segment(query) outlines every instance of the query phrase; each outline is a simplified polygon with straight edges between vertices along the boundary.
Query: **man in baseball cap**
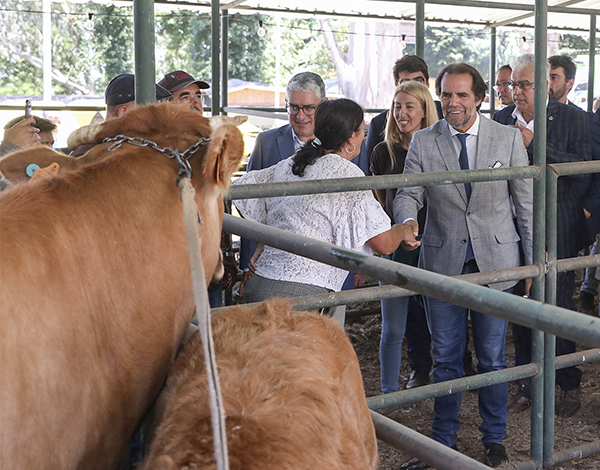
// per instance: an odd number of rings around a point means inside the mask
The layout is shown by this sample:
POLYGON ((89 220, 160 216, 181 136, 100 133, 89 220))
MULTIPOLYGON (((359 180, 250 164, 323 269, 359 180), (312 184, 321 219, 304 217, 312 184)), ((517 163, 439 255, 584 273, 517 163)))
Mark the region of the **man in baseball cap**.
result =
POLYGON ((172 72, 167 73, 164 77, 158 84, 173 94, 169 100, 173 102, 188 106, 191 109, 202 112, 203 110, 201 89, 209 89, 209 84, 201 80, 196 80, 187 72, 181 70, 177 70, 172 72))
MULTIPOLYGON (((135 107, 135 75, 126 73, 117 76, 110 81, 105 92, 105 101, 107 105, 107 119, 115 117, 119 117, 125 113, 128 109, 135 107)), ((173 95, 158 84, 156 86, 156 100, 160 101, 169 98, 173 95)))
MULTIPOLYGON (((114 77, 109 83, 105 91, 105 102, 107 106, 106 115, 106 120, 120 117, 129 110, 135 108, 136 104, 135 99, 135 75, 126 73, 114 77)), ((172 94, 156 83, 156 100, 157 104, 161 101, 172 97, 172 94)), ((95 144, 84 144, 71 151, 70 156, 77 157, 82 155, 92 148, 95 144)))

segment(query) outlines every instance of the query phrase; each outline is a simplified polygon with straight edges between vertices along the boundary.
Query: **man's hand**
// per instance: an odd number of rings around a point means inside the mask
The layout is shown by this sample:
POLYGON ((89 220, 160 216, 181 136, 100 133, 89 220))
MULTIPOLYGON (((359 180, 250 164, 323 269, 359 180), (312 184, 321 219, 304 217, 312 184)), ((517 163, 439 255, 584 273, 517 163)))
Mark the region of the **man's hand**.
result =
POLYGON ((355 289, 362 287, 362 285, 366 282, 367 278, 367 276, 362 274, 353 274, 354 286, 355 289))
POLYGON ((249 262, 248 266, 248 270, 243 272, 242 278, 239 290, 239 295, 242 296, 246 284, 250 278, 256 271, 256 263, 262 253, 264 249, 265 244, 258 244, 256 249, 249 262))
POLYGON ((402 242, 401 243, 404 249, 408 251, 412 251, 420 246, 420 241, 415 240, 419 233, 419 228, 418 223, 414 220, 408 220, 405 224, 399 225, 405 229, 406 233, 402 242))
POLYGON ((26 148, 40 144, 39 130, 31 125, 35 123, 35 119, 31 118, 26 118, 4 131, 4 142, 9 142, 22 148, 26 148))
POLYGON ((526 297, 531 295, 531 291, 533 280, 532 278, 527 278, 529 279, 525 279, 525 285, 524 289, 526 297))
POLYGON ((238 270, 233 256, 224 256, 223 261, 224 271, 224 275, 221 281, 221 285, 222 289, 227 290, 232 289, 235 284, 237 278, 238 270))
POLYGON ((534 135, 533 132, 518 122, 516 124, 516 128, 520 130, 525 148, 528 148, 531 143, 532 143, 534 135))

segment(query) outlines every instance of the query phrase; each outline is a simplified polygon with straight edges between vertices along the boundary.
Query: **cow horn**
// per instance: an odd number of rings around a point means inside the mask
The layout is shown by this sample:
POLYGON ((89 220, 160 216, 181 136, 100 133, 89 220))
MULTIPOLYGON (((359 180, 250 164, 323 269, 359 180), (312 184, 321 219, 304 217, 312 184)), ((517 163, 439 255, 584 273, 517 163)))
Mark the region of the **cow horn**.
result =
POLYGON ((67 145, 69 150, 74 150, 80 146, 86 144, 95 143, 95 134, 98 129, 99 125, 88 125, 75 130, 69 136, 67 140, 67 145))

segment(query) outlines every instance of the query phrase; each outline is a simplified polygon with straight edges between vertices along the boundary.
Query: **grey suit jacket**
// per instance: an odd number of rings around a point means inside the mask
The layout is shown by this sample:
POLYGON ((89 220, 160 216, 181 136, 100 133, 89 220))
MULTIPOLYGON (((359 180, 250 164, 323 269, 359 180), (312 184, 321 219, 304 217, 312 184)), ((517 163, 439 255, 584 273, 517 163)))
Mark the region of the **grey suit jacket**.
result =
MULTIPOLYGON (((462 271, 466 254, 468 237, 470 238, 476 262, 481 272, 518 267, 520 263, 519 247, 520 233, 526 264, 532 264, 533 180, 512 180, 472 183, 472 196, 467 200, 464 184, 434 185, 425 187, 399 188, 394 203, 395 221, 401 222, 409 218, 417 219, 418 210, 422 207, 425 190, 427 194, 427 216, 421 244, 419 267, 449 276, 459 275, 462 271), (514 224, 511 206, 511 196, 517 216, 518 232, 514 224)), ((405 163, 404 173, 418 173, 460 170, 458 156, 446 121, 442 120, 430 127, 414 134, 405 163)), ((476 169, 488 169, 494 167, 519 167, 528 165, 528 158, 519 131, 481 117, 477 144, 476 169)), ((495 289, 504 290, 515 285, 516 280, 489 285, 495 289)))

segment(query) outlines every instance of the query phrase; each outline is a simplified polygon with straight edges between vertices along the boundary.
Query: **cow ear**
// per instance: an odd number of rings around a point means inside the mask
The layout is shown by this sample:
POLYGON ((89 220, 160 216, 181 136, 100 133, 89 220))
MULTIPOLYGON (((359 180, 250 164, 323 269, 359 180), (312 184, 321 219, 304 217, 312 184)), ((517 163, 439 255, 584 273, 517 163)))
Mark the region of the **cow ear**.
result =
POLYGON ((19 151, 8 155, 0 161, 0 172, 10 183, 15 184, 24 181, 28 181, 31 177, 36 168, 46 168, 56 162, 59 166, 59 173, 63 173, 72 169, 77 166, 78 162, 76 159, 57 152, 45 146, 36 146, 36 147, 19 151))
POLYGON ((229 124, 224 124, 212 132, 209 147, 205 157, 204 174, 209 183, 218 185, 224 191, 228 189, 232 174, 239 168, 242 157, 243 157, 244 145, 243 137, 240 131, 235 125, 229 124))

